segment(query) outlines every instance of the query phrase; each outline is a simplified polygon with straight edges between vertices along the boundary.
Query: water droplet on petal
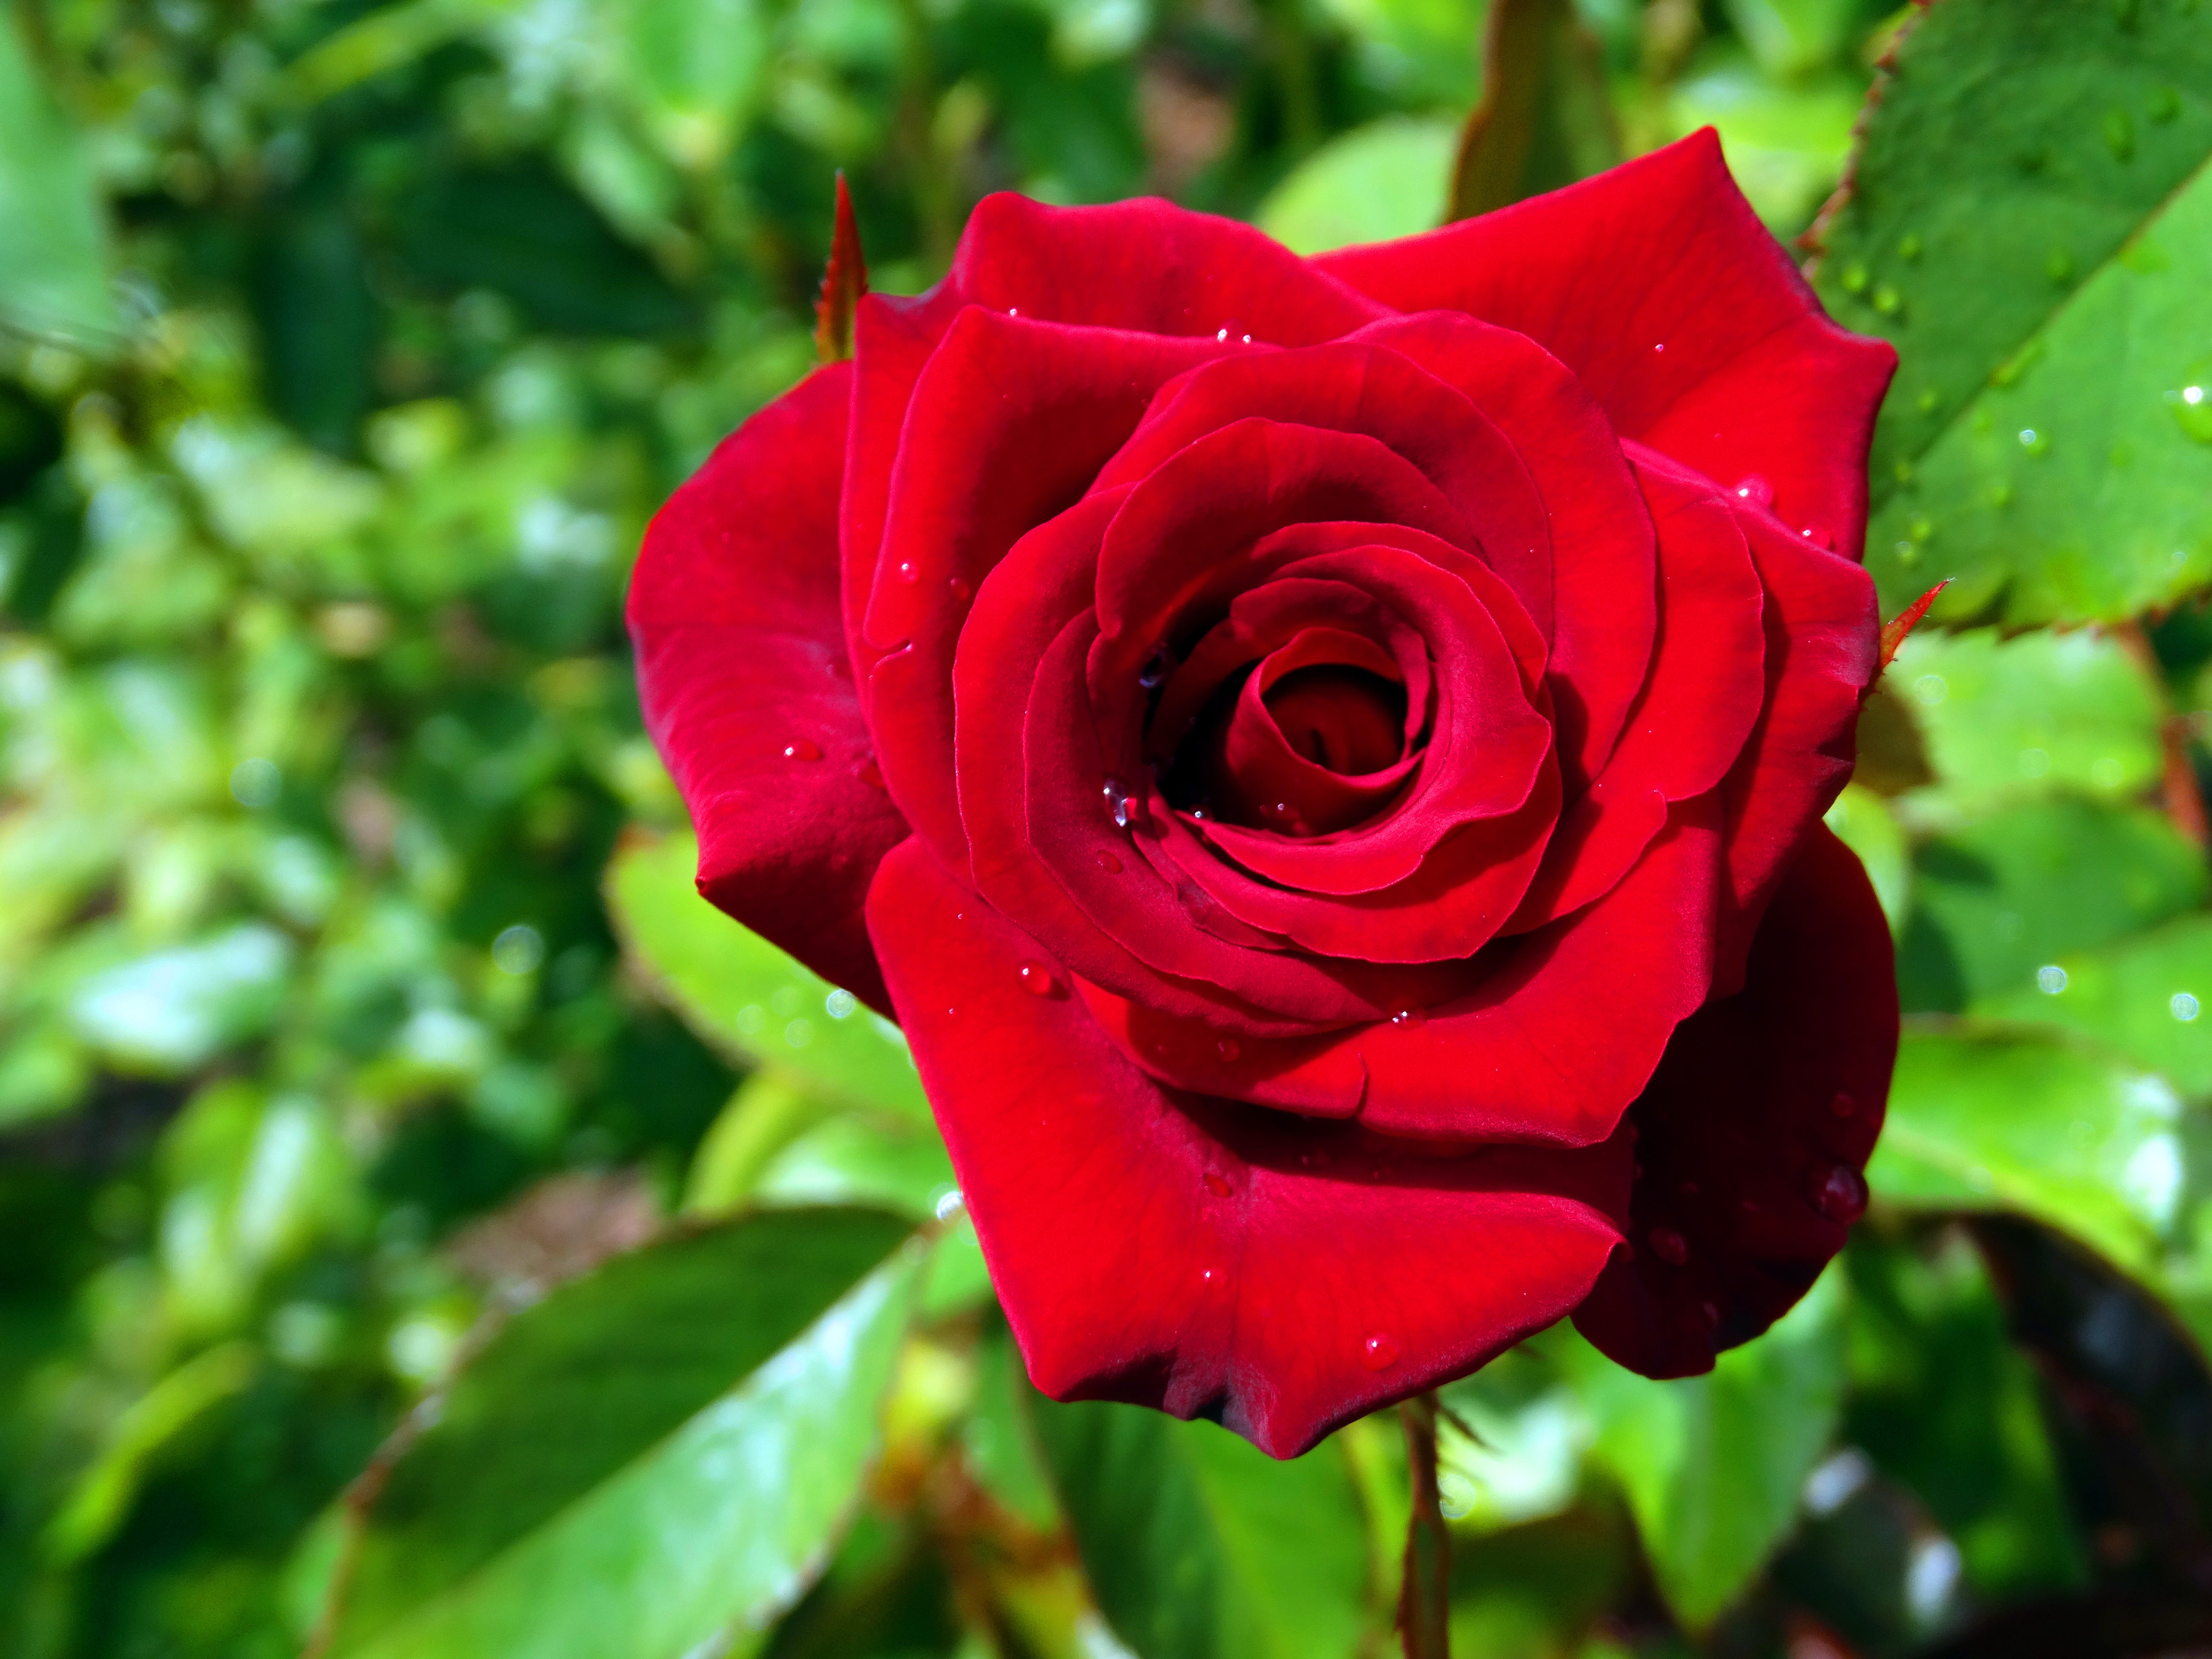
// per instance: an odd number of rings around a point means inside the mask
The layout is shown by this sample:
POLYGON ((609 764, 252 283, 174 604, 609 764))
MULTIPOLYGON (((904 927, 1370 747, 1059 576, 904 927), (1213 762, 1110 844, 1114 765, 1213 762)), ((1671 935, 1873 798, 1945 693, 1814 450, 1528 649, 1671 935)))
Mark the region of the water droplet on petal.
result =
POLYGON ((1834 532, 1824 525, 1817 523, 1807 526, 1800 532, 1803 538, 1825 550, 1833 550, 1835 544, 1834 532))
POLYGON ((1735 485, 1734 492, 1738 498, 1763 509, 1772 505, 1774 492, 1771 483, 1761 476, 1754 474, 1747 476, 1735 485))
POLYGON ((1224 1198, 1230 1195, 1231 1188, 1228 1182, 1218 1174, 1208 1172, 1203 1177, 1205 1188, 1211 1194, 1218 1198, 1224 1198))
POLYGON ((1110 851, 1101 849, 1095 854, 1095 860, 1101 869, 1109 873, 1120 873, 1124 867, 1121 860, 1110 851))
POLYGON ((1868 1206, 1869 1193, 1865 1181, 1858 1170, 1848 1165, 1837 1164, 1820 1176, 1812 1194, 1815 1206, 1828 1218, 1847 1224, 1857 1220, 1868 1206))
POLYGON ((1654 1253, 1668 1264, 1680 1267, 1686 1263, 1690 1252, 1687 1242, 1679 1231, 1665 1226, 1657 1226, 1650 1230, 1648 1240, 1654 1253))
POLYGON ((1361 1356, 1363 1364, 1370 1371, 1380 1371, 1388 1369, 1397 1362, 1401 1353, 1401 1345, 1395 1338, 1385 1333, 1370 1334, 1364 1340, 1361 1356))
POLYGON ((1173 665, 1172 654, 1163 646, 1154 650, 1138 676, 1139 684, 1147 690, 1157 688, 1167 678, 1173 665))
POLYGON ((896 566, 896 573, 901 580, 909 582, 918 581, 921 572, 918 564, 910 559, 902 561, 896 566))
POLYGON ((1425 1010, 1415 1007, 1410 1007, 1401 1010, 1391 1016, 1391 1024, 1402 1027, 1417 1027, 1426 1024, 1425 1010))
POLYGON ((811 762, 821 759, 823 752, 818 745, 810 740, 801 738, 787 744, 783 750, 784 757, 793 761, 811 762))
POLYGON ((949 580, 948 587, 955 604, 965 605, 973 598, 974 587, 969 581, 961 576, 954 576, 949 580))
POLYGON ((1033 961, 1022 963, 1018 969, 1018 978, 1024 988, 1038 996, 1049 996, 1056 988, 1056 982, 1051 970, 1043 963, 1033 961))
POLYGON ((1217 1051, 1223 1060, 1232 1062, 1239 1058, 1242 1048, 1234 1037, 1223 1037, 1216 1044, 1217 1051))
POLYGON ((1124 795, 1115 803, 1112 816, 1117 826, 1127 829, 1133 825, 1145 815, 1145 804, 1134 795, 1124 795))
POLYGON ((1229 330, 1224 326, 1218 330, 1216 336, 1217 343, 1226 343, 1229 336, 1229 330))
POLYGON ((1834 1093, 1829 1103, 1831 1111, 1839 1119, 1849 1119, 1856 1114, 1858 1103, 1850 1092, 1839 1090, 1834 1093))
POLYGON ((1216 1278, 1216 1272, 1212 1267, 1201 1270, 1201 1283, 1211 1285, 1216 1278))

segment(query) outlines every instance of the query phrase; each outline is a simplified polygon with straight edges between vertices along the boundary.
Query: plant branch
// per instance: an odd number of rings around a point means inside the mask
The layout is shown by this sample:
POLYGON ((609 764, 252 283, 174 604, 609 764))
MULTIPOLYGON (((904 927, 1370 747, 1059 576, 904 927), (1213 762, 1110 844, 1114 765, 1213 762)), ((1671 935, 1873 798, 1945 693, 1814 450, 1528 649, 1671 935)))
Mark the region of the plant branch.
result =
POLYGON ((1400 1411, 1405 1427, 1412 1499, 1398 1616, 1406 1659, 1449 1659, 1449 1533, 1440 1508, 1437 1476, 1437 1396, 1431 1391, 1401 1404, 1400 1411))

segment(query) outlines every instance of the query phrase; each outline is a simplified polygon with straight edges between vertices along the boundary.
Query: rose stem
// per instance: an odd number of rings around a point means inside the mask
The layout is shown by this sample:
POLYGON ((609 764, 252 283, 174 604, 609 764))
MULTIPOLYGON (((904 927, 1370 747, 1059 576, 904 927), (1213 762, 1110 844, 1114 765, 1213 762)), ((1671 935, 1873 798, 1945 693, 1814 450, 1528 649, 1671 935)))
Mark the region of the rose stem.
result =
POLYGON ((1431 1391, 1402 1402, 1400 1410, 1406 1432, 1412 1498, 1398 1617, 1406 1659, 1449 1659, 1449 1534, 1439 1504, 1437 1474, 1437 1399, 1431 1391))

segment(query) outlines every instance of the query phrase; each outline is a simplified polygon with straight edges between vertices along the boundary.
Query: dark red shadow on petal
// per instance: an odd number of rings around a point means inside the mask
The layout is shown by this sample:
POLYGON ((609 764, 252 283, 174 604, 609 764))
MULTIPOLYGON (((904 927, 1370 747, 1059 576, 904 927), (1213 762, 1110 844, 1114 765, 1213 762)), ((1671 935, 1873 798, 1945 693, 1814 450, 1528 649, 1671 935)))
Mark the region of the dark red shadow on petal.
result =
POLYGON ((1583 1335, 1620 1363, 1650 1376, 1685 1376, 1710 1370, 1717 1352, 1758 1336, 1800 1298, 1840 1248, 1867 1200, 1863 1171, 1881 1127, 1898 1042, 1899 1019, 1891 940, 1883 916, 1856 857, 1818 825, 1784 878, 1759 931, 1742 993, 1710 1005, 1682 1025, 1629 1120, 1638 1132, 1630 1249, 1617 1255, 1575 1319, 1583 1335))
POLYGON ((1628 1160, 1621 1143, 1575 1152, 1441 1147, 1163 1091, 1121 1055, 1077 998, 1023 989, 1018 967, 1037 947, 952 880, 915 842, 885 861, 869 904, 869 921, 1006 1314, 1037 1386, 1056 1397, 1115 1399, 1217 1419, 1277 1457, 1297 1455, 1340 1423, 1469 1370, 1574 1305, 1616 1245, 1628 1160))
POLYGON ((839 607, 837 520, 852 369, 842 363, 821 369, 744 424, 668 501, 647 532, 626 607, 647 728, 673 775, 700 836, 699 888, 714 903, 880 1010, 885 996, 860 912, 879 858, 908 830, 890 798, 866 780, 871 744, 847 657, 839 607))

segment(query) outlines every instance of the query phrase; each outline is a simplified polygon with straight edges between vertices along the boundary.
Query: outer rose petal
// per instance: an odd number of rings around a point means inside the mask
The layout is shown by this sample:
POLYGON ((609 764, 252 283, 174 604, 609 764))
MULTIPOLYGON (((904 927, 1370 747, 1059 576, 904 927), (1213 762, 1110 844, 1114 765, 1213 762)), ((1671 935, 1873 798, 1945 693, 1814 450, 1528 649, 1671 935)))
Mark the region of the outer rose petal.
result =
POLYGON ((1781 246, 1761 225, 1728 173, 1717 136, 1710 129, 1583 182, 1426 234, 1322 256, 1316 265, 1401 311, 1461 310, 1526 333, 1573 368, 1626 437, 1638 439, 1728 486, 1756 474, 1773 486, 1776 510, 1794 527, 1817 527, 1856 556, 1863 544, 1866 510, 1865 459, 1875 413, 1897 362, 1888 344, 1850 334, 1831 323, 1781 246))
POLYGON ((1587 1338, 1620 1363, 1650 1376, 1681 1376, 1710 1370, 1716 1352, 1757 1336, 1798 1300, 1838 1249, 1866 1199, 1862 1171, 1880 1130, 1899 1032, 1892 946, 1885 921, 1856 858, 1818 825, 1765 914, 1742 994, 1710 1004, 1681 1027, 1631 1118, 1640 1131, 1631 1249, 1617 1255, 1575 1321, 1587 1338))
POLYGON ((1860 566, 1788 532, 1766 514, 1739 507, 1735 513, 1765 590, 1767 702, 1744 750, 1722 788, 1726 807, 1724 845, 1729 870, 1729 902, 1724 905, 1715 989, 1726 995, 1741 985, 1744 953, 1784 866, 1848 780, 1855 760, 1856 719, 1864 693, 1878 670, 1878 618, 1874 583, 1860 566))
POLYGON ((878 860, 908 830, 887 796, 859 776, 870 745, 847 657, 839 610, 837 515, 852 371, 842 364, 819 370, 745 422, 670 500, 648 529, 627 605, 647 728, 673 774, 701 837, 698 886, 709 900, 878 1008, 887 1005, 860 910, 878 860))
POLYGON ((1623 1142, 1574 1152, 1497 1147, 1455 1153, 1164 1091, 1125 1060, 1063 984, 1042 998, 1023 987, 1018 969, 1035 947, 909 842, 882 866, 869 904, 869 921, 1006 1313, 1036 1383, 1055 1398, 1112 1398, 1215 1419, 1278 1458, 1297 1455, 1343 1421, 1476 1367, 1579 1300, 1614 1247, 1626 1171, 1623 1142))

